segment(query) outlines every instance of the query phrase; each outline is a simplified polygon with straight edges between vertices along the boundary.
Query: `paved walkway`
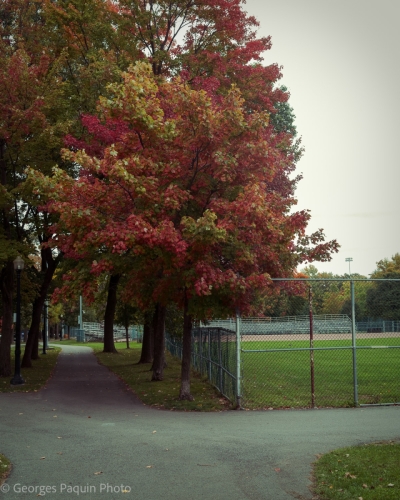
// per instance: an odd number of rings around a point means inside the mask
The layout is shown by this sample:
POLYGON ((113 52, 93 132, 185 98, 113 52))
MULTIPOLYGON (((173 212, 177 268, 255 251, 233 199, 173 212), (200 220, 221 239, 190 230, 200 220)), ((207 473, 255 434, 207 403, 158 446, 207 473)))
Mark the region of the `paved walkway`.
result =
POLYGON ((309 489, 311 466, 316 454, 327 452, 338 447, 400 437, 400 407, 379 407, 364 409, 307 410, 204 413, 184 413, 152 409, 143 405, 116 376, 99 364, 89 348, 65 346, 59 358, 54 376, 45 389, 35 393, 0 394, 0 451, 13 462, 13 470, 6 483, 10 490, 1 496, 5 499, 36 498, 41 492, 48 498, 62 498, 160 500, 265 500, 312 499, 309 489))

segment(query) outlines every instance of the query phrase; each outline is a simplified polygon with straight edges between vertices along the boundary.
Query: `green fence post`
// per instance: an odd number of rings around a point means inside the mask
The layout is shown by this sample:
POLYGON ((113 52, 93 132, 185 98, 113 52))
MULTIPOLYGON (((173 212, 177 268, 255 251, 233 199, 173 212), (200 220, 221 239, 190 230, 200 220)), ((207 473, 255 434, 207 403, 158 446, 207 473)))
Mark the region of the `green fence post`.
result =
POLYGON ((355 281, 351 280, 351 299, 352 321, 352 343, 353 365, 353 380, 354 398, 354 402, 355 406, 358 406, 358 391, 357 368, 356 345, 356 336, 355 313, 355 299, 354 282, 355 281))
POLYGON ((218 329, 218 345, 217 343, 218 349, 218 368, 219 372, 218 376, 219 382, 218 386, 220 391, 223 393, 224 391, 223 381, 222 362, 221 342, 221 331, 222 330, 218 329))
POLYGON ((240 314, 238 310, 236 313, 236 397, 237 409, 241 409, 241 350, 240 327, 240 314))
POLYGON ((212 380, 211 363, 211 334, 210 329, 206 330, 208 331, 208 380, 210 381, 212 380))

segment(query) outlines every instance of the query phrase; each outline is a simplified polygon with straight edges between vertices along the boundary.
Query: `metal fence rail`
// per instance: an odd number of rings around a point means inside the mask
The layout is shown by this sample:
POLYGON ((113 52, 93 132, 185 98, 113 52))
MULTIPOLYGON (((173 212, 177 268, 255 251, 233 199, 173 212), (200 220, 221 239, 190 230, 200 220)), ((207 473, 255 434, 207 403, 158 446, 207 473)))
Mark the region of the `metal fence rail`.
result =
POLYGON ((400 404, 400 280, 303 280, 297 280, 301 284, 294 292, 290 288, 294 280, 277 280, 269 312, 262 318, 249 318, 212 321, 195 331, 193 341, 193 365, 200 372, 207 375, 214 385, 230 399, 247 408, 306 407, 336 407, 366 405, 400 404), (219 383, 221 373, 229 374, 231 382, 219 383))

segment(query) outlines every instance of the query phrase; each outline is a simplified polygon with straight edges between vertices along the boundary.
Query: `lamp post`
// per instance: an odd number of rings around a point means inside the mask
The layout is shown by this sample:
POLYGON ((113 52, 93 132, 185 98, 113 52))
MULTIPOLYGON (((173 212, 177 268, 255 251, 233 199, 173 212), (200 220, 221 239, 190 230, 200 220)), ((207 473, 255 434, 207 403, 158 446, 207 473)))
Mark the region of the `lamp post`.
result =
POLYGON ((349 263, 349 276, 351 279, 351 275, 350 264, 353 260, 353 258, 349 258, 351 257, 345 259, 345 261, 349 263))
POLYGON ((20 278, 21 272, 24 267, 24 261, 19 255, 14 261, 14 269, 16 270, 17 280, 17 298, 16 321, 16 333, 15 356, 15 372, 13 377, 10 382, 13 385, 20 385, 26 383, 22 377, 20 372, 21 340, 21 308, 20 285, 20 278))

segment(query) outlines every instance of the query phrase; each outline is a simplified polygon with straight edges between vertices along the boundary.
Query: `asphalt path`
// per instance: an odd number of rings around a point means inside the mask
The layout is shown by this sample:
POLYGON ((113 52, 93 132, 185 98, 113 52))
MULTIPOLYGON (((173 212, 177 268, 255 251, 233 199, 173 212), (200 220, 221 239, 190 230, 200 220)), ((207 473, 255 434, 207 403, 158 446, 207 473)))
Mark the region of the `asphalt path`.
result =
POLYGON ((5 499, 21 499, 42 496, 53 499, 84 498, 88 499, 183 500, 242 500, 246 499, 265 500, 312 499, 310 475, 317 455, 340 447, 400 437, 400 407, 382 407, 347 409, 248 411, 231 411, 212 413, 182 412, 153 409, 142 404, 120 379, 98 363, 90 348, 65 346, 59 356, 55 372, 45 388, 35 393, 0 394, 0 451, 12 461, 13 468, 0 496, 5 499))

